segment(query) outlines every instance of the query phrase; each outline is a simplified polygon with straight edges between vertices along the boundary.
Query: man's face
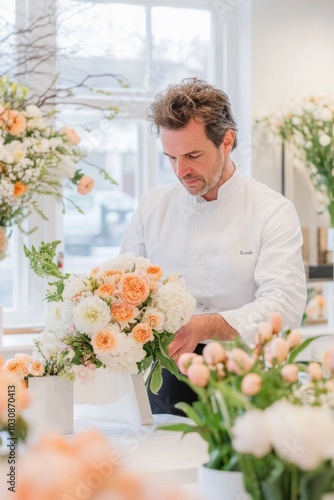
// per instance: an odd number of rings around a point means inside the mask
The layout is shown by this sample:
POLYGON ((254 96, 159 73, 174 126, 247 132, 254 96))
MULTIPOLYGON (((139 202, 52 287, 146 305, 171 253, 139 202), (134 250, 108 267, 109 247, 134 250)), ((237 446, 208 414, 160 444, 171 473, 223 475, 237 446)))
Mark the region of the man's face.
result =
POLYGON ((203 196, 203 198, 209 201, 217 198, 218 188, 227 180, 224 175, 224 168, 226 156, 230 152, 230 147, 227 148, 229 152, 226 152, 224 142, 217 148, 213 143, 206 135, 203 123, 192 120, 186 126, 181 129, 176 130, 160 128, 160 137, 164 153, 169 159, 172 167, 175 174, 190 194, 203 196))

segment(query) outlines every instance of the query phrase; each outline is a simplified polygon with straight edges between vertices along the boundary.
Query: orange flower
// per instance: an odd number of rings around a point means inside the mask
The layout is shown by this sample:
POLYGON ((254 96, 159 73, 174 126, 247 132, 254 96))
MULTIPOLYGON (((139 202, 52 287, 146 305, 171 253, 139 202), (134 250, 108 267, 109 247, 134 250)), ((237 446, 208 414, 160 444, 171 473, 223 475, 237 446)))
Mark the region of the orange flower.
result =
POLYGON ((15 110, 6 110, 1 113, 0 118, 0 127, 4 128, 8 132, 13 136, 22 134, 26 128, 26 120, 24 116, 15 110))
POLYGON ((124 276, 121 282, 120 287, 120 293, 124 301, 128 302, 130 304, 134 305, 138 305, 142 303, 146 300, 149 295, 150 291, 149 284, 142 278, 133 274, 129 274, 124 276))
POLYGON ((107 329, 96 332, 92 337, 92 338, 91 342, 94 349, 95 350, 99 351, 108 352, 115 350, 115 349, 117 345, 117 340, 114 332, 110 330, 107 329))
POLYGON ((134 306, 130 304, 128 304, 124 302, 119 302, 121 303, 116 303, 112 305, 111 310, 111 314, 113 319, 116 321, 121 323, 126 322, 126 323, 133 319, 138 313, 138 309, 134 306))
POLYGON ((19 379, 22 379, 29 374, 28 366, 31 360, 30 356, 23 354, 16 354, 14 358, 8 359, 5 363, 3 369, 14 376, 19 379))
POLYGON ((17 181, 14 186, 14 198, 16 198, 20 196, 26 192, 27 190, 27 186, 21 181, 17 181))
POLYGON ((92 189, 94 185, 94 179, 89 176, 85 175, 83 175, 80 180, 77 187, 77 190, 79 194, 84 195, 88 194, 92 189))
POLYGON ((96 295, 99 297, 111 297, 116 288, 112 283, 104 283, 100 285, 94 293, 96 295))
POLYGON ((151 327, 148 325, 143 323, 139 323, 133 328, 132 333, 132 337, 139 343, 145 344, 145 343, 154 339, 153 333, 151 327))
POLYGON ((146 269, 146 272, 149 278, 155 281, 159 280, 162 277, 163 273, 162 269, 160 266, 152 265, 146 269))
POLYGON ((114 283, 116 284, 120 281, 124 274, 122 271, 118 270, 113 270, 107 269, 102 272, 102 279, 106 282, 110 283, 114 283))
POLYGON ((61 129, 61 133, 62 131, 66 136, 67 139, 71 144, 76 145, 80 143, 81 139, 73 128, 65 127, 61 129))

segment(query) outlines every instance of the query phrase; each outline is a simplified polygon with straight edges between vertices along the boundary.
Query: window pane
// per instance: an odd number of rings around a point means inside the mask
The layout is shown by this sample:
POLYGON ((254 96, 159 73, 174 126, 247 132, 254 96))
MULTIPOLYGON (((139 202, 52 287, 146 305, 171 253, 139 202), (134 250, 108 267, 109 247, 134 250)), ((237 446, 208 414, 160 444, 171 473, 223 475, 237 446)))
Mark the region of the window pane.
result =
POLYGON ((205 79, 209 79, 208 70, 208 65, 210 54, 209 50, 210 44, 210 12, 202 10, 185 9, 164 7, 154 7, 152 10, 152 28, 153 48, 154 68, 157 73, 162 76, 161 87, 165 88, 168 84, 179 81, 183 78, 197 76, 205 79))
POLYGON ((13 72, 15 67, 14 62, 16 58, 16 50, 15 43, 16 41, 14 35, 9 35, 15 31, 15 0, 0 0, 0 32, 1 54, 1 60, 0 77, 10 72, 13 72))
MULTIPOLYGON (((59 50, 60 84, 66 85, 80 82, 85 75, 109 74, 116 74, 126 79, 132 87, 141 86, 144 76, 145 62, 146 28, 145 7, 118 3, 88 2, 80 2, 73 0, 58 0, 58 30, 57 43, 59 50)), ((91 78, 87 85, 95 85, 99 87, 119 87, 117 81, 109 77, 91 78)))
MULTIPOLYGON (((90 163, 104 167, 117 182, 117 186, 112 186, 100 176, 92 166, 82 165, 84 171, 95 178, 95 185, 92 191, 86 196, 82 196, 73 191, 65 191, 68 200, 63 224, 65 253, 64 260, 64 269, 69 272, 86 272, 102 260, 117 255, 126 228, 136 205, 135 190, 138 155, 138 125, 132 122, 115 120, 105 127, 100 136, 100 142, 93 147, 92 142, 89 154, 85 160, 90 163), (83 208, 85 214, 79 214, 72 202, 83 208)), ((89 133, 77 126, 77 130, 82 139, 82 143, 88 147, 89 141, 89 133)), ((101 131, 96 124, 94 129, 101 131)))

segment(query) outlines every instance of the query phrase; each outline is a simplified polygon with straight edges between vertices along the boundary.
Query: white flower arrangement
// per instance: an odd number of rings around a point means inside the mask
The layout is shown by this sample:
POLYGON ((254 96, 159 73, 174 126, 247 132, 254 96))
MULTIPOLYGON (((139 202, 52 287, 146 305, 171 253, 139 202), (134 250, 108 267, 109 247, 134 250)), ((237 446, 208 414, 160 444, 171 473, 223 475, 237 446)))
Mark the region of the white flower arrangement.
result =
POLYGON ((331 227, 334 227, 334 112, 334 99, 321 96, 311 96, 280 111, 257 120, 267 126, 287 143, 291 144, 296 154, 303 162, 309 173, 311 181, 317 192, 320 201, 329 212, 331 227))
MULTIPOLYGON (((51 197, 59 202, 63 202, 63 189, 65 180, 76 186, 80 194, 87 194, 93 187, 94 181, 91 177, 86 175, 76 166, 86 155, 85 151, 79 147, 80 138, 73 129, 66 127, 59 129, 49 123, 54 111, 46 112, 35 105, 29 102, 29 89, 18 85, 7 77, 0 78, 0 258, 5 256, 5 230, 15 225, 23 232, 22 223, 31 213, 38 213, 42 218, 46 218, 40 207, 40 199, 42 195, 51 197)), ((101 167, 96 167, 106 180, 114 182, 105 170, 101 167)))
POLYGON ((178 329, 188 322, 195 310, 196 301, 187 289, 185 281, 177 276, 173 276, 163 279, 163 272, 160 266, 153 265, 149 259, 127 254, 106 261, 86 275, 62 274, 53 261, 58 241, 48 244, 42 243, 39 250, 24 248, 34 271, 41 276, 52 276, 58 280, 52 283, 47 294, 47 299, 52 302, 44 332, 36 339, 34 357, 46 364, 60 361, 63 367, 65 357, 70 363, 63 374, 70 380, 75 380, 77 376, 85 380, 94 374, 94 369, 102 366, 111 370, 135 373, 144 373, 150 367, 148 382, 153 392, 157 392, 162 383, 161 372, 163 366, 178 376, 177 367, 168 354, 168 346, 178 329), (81 366, 80 371, 74 366, 81 366))

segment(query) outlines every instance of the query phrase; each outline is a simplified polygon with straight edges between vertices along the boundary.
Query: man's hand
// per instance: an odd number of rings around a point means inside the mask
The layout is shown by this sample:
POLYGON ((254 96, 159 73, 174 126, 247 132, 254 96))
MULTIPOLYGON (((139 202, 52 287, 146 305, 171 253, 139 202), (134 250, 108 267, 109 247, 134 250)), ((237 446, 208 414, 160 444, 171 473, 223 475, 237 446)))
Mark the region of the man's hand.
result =
POLYGON ((192 352, 196 349, 197 344, 205 340, 211 339, 220 340, 231 340, 237 336, 238 332, 228 324, 224 318, 218 314, 214 313, 215 314, 197 315, 192 317, 189 322, 178 330, 174 339, 169 346, 169 356, 175 361, 177 361, 180 355, 185 352, 192 352))

